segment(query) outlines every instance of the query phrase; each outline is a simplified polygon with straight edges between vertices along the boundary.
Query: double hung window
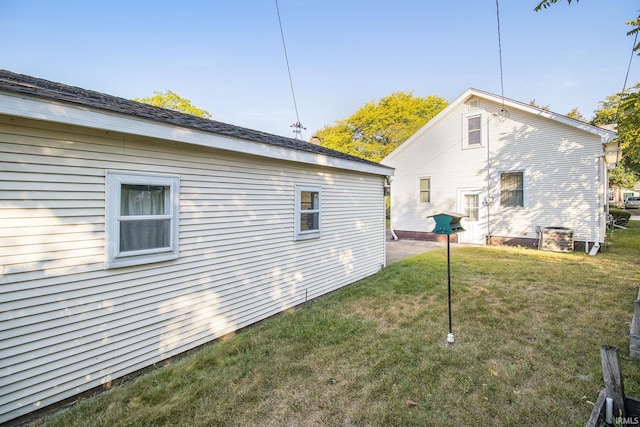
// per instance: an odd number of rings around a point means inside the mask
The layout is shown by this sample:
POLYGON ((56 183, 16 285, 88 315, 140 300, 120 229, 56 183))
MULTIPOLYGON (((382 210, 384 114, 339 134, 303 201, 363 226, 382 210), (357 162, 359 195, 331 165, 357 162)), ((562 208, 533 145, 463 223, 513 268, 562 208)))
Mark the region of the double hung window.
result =
POLYGON ((420 202, 423 203, 430 203, 431 201, 431 196, 430 181, 431 181, 429 177, 424 177, 419 179, 419 194, 420 202))
POLYGON ((524 207, 524 176, 523 172, 506 172, 500 174, 500 203, 502 208, 524 207))
POLYGON ((462 114, 462 133, 463 149, 479 148, 486 145, 486 132, 485 128, 486 124, 486 120, 482 112, 478 111, 462 114))
POLYGON ((106 202, 106 227, 107 269, 168 260, 178 258, 178 219, 179 177, 173 176, 108 171, 107 175, 106 202))
POLYGON ((296 186, 295 209, 295 239, 300 240, 320 237, 321 227, 321 187, 309 186, 296 186))

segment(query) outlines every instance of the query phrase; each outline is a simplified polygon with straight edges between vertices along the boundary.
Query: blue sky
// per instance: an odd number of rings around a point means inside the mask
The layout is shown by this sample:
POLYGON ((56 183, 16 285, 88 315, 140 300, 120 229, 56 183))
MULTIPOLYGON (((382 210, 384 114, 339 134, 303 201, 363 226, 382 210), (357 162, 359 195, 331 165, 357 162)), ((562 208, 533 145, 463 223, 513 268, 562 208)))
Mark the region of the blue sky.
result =
MULTIPOLYGON (((172 90, 210 112, 216 120, 286 136, 294 136, 290 127, 296 120, 274 0, 0 0, 0 68, 127 98, 152 96, 154 91, 172 90)), ((436 1, 432 0, 278 0, 299 112, 306 141, 314 131, 353 114, 367 102, 377 100, 396 91, 408 91, 417 96, 439 95, 450 102, 470 87, 501 94, 495 0, 436 1)), ((601 100, 622 89, 633 42, 624 23, 638 16, 640 5, 636 0, 581 0, 568 5, 566 0, 538 13, 532 11, 538 0, 500 0, 504 96, 523 102, 533 101, 563 115, 576 106, 589 119, 601 100)), ((640 57, 633 58, 627 87, 640 80, 640 57)))

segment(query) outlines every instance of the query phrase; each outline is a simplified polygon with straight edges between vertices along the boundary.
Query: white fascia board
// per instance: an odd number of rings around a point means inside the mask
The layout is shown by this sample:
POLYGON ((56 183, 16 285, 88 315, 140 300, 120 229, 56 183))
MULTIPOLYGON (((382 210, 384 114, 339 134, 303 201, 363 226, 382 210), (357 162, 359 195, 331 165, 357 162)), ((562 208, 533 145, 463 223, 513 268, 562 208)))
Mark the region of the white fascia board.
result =
POLYGON ((413 144, 415 140, 419 139, 421 135, 433 127, 453 110, 458 104, 466 99, 470 90, 467 90, 465 93, 457 98, 430 120, 422 127, 390 153, 385 158, 381 160, 381 164, 388 164, 402 152, 413 144))
POLYGON ((520 110, 559 122, 572 127, 597 135, 601 137, 601 142, 603 145, 617 137, 616 133, 600 127, 588 124, 578 120, 572 119, 564 115, 558 114, 548 110, 545 110, 518 102, 507 98, 503 98, 497 95, 471 88, 466 91, 466 92, 454 101, 455 105, 466 101, 469 97, 474 96, 487 99, 496 103, 502 103, 507 107, 520 110))
POLYGON ((504 104, 507 109, 512 108, 550 119, 585 131, 600 136, 602 144, 606 144, 618 137, 615 132, 592 125, 558 114, 531 106, 487 92, 470 88, 458 97, 403 143, 383 159, 380 163, 387 164, 392 164, 393 159, 414 143, 424 133, 449 114, 449 112, 468 100, 473 96, 491 101, 500 104, 504 104))
POLYGON ((0 91, 0 114, 110 131, 168 140, 263 157, 348 170, 385 176, 393 176, 393 168, 382 165, 367 164, 320 154, 296 150, 274 145, 214 133, 155 121, 148 119, 58 101, 37 99, 33 97, 0 91))

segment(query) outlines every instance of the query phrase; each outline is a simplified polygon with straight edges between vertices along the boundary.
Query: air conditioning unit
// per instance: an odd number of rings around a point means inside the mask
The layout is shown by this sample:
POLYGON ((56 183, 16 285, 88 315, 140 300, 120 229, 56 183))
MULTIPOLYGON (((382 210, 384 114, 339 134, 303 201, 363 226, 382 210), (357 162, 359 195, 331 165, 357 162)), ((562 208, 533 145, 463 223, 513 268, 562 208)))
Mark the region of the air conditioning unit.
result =
POLYGON ((541 230, 539 242, 539 249, 541 250, 557 252, 572 252, 574 249, 573 230, 565 227, 546 227, 541 230))

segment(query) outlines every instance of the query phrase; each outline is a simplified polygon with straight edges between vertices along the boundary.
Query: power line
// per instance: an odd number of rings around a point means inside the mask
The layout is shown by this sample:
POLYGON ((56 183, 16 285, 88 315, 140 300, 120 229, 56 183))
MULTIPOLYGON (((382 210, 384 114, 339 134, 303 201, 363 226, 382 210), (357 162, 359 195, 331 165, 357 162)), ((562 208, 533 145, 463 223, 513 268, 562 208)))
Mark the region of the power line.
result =
POLYGON ((279 8, 278 4, 278 0, 275 0, 275 2, 282 41, 285 58, 288 74, 291 90, 294 106, 296 117, 296 122, 289 127, 292 127, 296 138, 302 139, 302 131, 307 129, 300 122, 298 110, 290 67, 288 57, 285 40, 279 8))
POLYGON ((629 74, 633 57, 635 56, 635 47, 637 42, 638 36, 638 32, 636 32, 635 35, 633 44, 631 54, 628 65, 624 82, 623 89, 623 93, 626 88, 629 74))
POLYGON ((622 89, 618 98, 618 104, 615 113, 613 121, 617 124, 618 118, 620 113, 620 109, 622 105, 622 101, 626 90, 628 79, 633 57, 635 56, 635 47, 637 42, 638 34, 636 31, 630 57, 628 64, 624 81, 622 89))

